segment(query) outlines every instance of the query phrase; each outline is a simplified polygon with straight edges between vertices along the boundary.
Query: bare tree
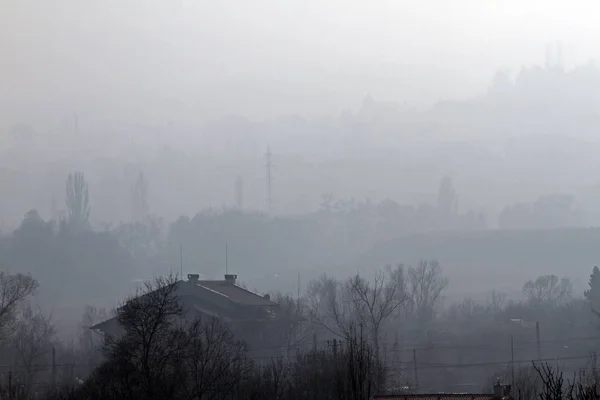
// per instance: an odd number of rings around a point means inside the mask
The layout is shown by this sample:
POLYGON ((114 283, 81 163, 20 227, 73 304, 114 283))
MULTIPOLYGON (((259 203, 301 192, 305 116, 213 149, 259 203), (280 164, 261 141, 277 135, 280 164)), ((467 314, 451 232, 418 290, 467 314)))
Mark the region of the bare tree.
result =
POLYGON ((492 291, 491 297, 488 303, 488 307, 490 311, 494 314, 497 314, 503 310, 506 304, 507 297, 505 293, 501 293, 494 290, 495 291, 492 291))
POLYGON ((588 380, 574 377, 571 379, 565 379, 562 371, 558 368, 554 368, 548 363, 538 365, 534 364, 532 368, 536 371, 540 381, 539 398, 542 400, 595 400, 600 398, 600 386, 596 380, 588 380))
POLYGON ((409 267, 407 273, 407 285, 408 305, 411 312, 416 319, 421 323, 428 322, 434 317, 435 309, 440 299, 441 294, 448 284, 448 279, 442 275, 442 268, 438 261, 434 261, 421 260, 417 267, 409 267))
POLYGON ((66 182, 66 186, 65 190, 66 194, 66 200, 65 200, 68 213, 68 222, 73 229, 80 230, 88 228, 89 224, 90 210, 88 185, 82 172, 75 172, 69 174, 66 182))
POLYGON ((354 276, 343 283, 324 275, 320 280, 311 282, 308 289, 309 315, 313 321, 330 332, 346 340, 351 334, 350 326, 358 322, 367 330, 378 357, 381 350, 380 345, 382 332, 386 322, 406 299, 404 288, 403 267, 399 266, 394 269, 388 267, 384 272, 378 271, 371 282, 358 275, 354 276))
POLYGON ((186 383, 188 396, 192 399, 223 399, 228 397, 235 385, 247 371, 246 354, 245 345, 240 341, 235 339, 230 331, 219 321, 215 318, 204 320, 198 319, 191 324, 187 331, 189 338, 189 344, 185 353, 184 362, 187 376, 186 383))
POLYGON ((385 370, 380 362, 375 350, 369 344, 362 332, 362 325, 357 326, 353 323, 350 328, 350 334, 347 339, 346 343, 338 359, 339 365, 336 371, 334 379, 334 383, 337 393, 337 398, 356 400, 369 399, 383 388, 385 384, 385 370))
POLYGON ((337 280, 324 274, 318 280, 314 280, 309 283, 307 290, 307 296, 308 312, 311 322, 317 326, 339 337, 344 338, 349 335, 349 327, 354 318, 352 305, 349 300, 347 287, 337 280))
POLYGON ((600 269, 596 266, 594 266, 589 281, 589 289, 585 290, 584 295, 585 299, 589 302, 592 312, 598 316, 600 316, 600 269))
POLYGON ((183 362, 187 335, 182 326, 183 309, 177 294, 178 283, 176 277, 170 276, 166 278, 158 278, 153 282, 146 283, 144 287, 136 296, 129 299, 117 311, 117 319, 123 330, 123 336, 116 338, 109 338, 108 359, 112 361, 113 366, 120 368, 119 372, 123 381, 119 390, 126 391, 138 390, 146 399, 172 399, 178 389, 183 373, 183 362))
POLYGON ((398 279, 402 273, 402 266, 400 266, 394 271, 388 269, 389 273, 377 272, 372 282, 370 282, 358 275, 351 277, 347 283, 350 299, 360 324, 368 329, 374 348, 376 356, 378 359, 381 354, 380 344, 382 329, 385 323, 388 319, 399 307, 406 299, 406 295, 404 291, 403 282, 398 279))
POLYGON ((49 317, 44 316, 40 311, 33 311, 30 304, 26 303, 21 308, 17 317, 12 337, 11 343, 16 353, 16 367, 22 367, 23 373, 14 377, 22 385, 26 393, 29 393, 38 371, 36 365, 48 355, 52 350, 53 342, 55 331, 49 317))
POLYGON ((474 301, 472 297, 466 297, 462 302, 451 305, 448 311, 448 317, 452 320, 462 323, 467 323, 471 322, 478 317, 485 313, 486 311, 484 306, 474 301))
POLYGON ((234 338, 226 326, 214 318, 203 320, 194 318, 193 313, 187 313, 180 302, 176 277, 170 276, 147 283, 142 291, 124 303, 117 311, 117 319, 124 332, 118 337, 109 338, 106 350, 107 361, 93 375, 86 386, 89 396, 99 396, 103 398, 158 399, 225 399, 247 372, 248 365, 245 345, 234 338))
POLYGON ((270 297, 278 306, 276 313, 277 320, 281 323, 277 326, 282 330, 284 343, 283 344, 286 348, 289 357, 292 348, 296 347, 305 342, 309 335, 309 330, 306 321, 307 307, 303 298, 297 298, 277 292, 270 297))
POLYGON ((100 308, 100 309, 90 306, 86 306, 80 323, 81 333, 80 341, 79 345, 86 353, 90 352, 97 348, 96 342, 94 341, 93 332, 90 328, 94 325, 102 321, 106 320, 109 316, 105 308, 100 308))
POLYGON ((296 359, 290 362, 280 359, 274 359, 267 363, 260 365, 254 365, 253 370, 240 381, 232 398, 247 399, 288 399, 293 400, 316 399, 341 399, 356 400, 370 399, 375 394, 381 392, 385 385, 385 369, 378 363, 373 349, 359 327, 353 322, 348 329, 349 335, 345 341, 340 343, 336 351, 315 351, 299 354, 296 359))
POLYGON ((522 290, 529 303, 533 305, 545 307, 547 306, 551 307, 561 305, 570 300, 572 296, 572 285, 569 279, 565 278, 560 279, 555 275, 544 275, 539 277, 534 281, 529 281, 525 283, 522 290))
POLYGON ((506 367, 490 376, 485 385, 486 388, 493 387, 498 380, 501 382, 511 382, 511 392, 514 399, 538 399, 542 389, 542 382, 538 372, 533 365, 526 365, 528 366, 515 367, 514 372, 510 367, 506 367))
POLYGON ((11 274, 1 271, 0 274, 0 338, 4 337, 7 333, 7 329, 14 321, 14 313, 20 305, 24 303, 27 297, 33 293, 38 286, 38 282, 29 275, 19 274, 11 274))

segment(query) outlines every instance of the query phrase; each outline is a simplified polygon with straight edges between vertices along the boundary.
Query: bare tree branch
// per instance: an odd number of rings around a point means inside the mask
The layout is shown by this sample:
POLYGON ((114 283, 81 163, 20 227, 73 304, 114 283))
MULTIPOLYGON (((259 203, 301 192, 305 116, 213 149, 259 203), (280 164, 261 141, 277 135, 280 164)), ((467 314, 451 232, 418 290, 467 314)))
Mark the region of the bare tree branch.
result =
POLYGON ((6 328, 12 321, 14 312, 18 306, 24 302, 26 298, 30 295, 37 289, 38 285, 37 281, 33 279, 30 275, 16 274, 10 274, 6 272, 0 272, 0 337, 6 335, 6 328))

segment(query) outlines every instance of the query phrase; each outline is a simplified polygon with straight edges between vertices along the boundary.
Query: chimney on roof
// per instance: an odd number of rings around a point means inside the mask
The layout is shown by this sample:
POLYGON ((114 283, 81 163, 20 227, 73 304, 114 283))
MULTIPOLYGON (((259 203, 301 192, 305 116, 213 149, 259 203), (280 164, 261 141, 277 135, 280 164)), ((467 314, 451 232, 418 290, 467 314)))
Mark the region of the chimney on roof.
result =
POLYGON ((498 399, 498 400, 502 399, 511 398, 511 392, 512 386, 509 384, 502 384, 499 378, 498 378, 493 388, 493 398, 494 400, 498 399))
POLYGON ((188 274, 188 282, 193 283, 191 284, 196 284, 198 282, 199 278, 199 274, 188 274))
POLYGON ((225 274, 225 281, 227 284, 234 285, 236 284, 237 275, 233 274, 225 274))
POLYGON ((501 383, 500 384, 500 379, 498 378, 495 385, 493 387, 493 395, 494 399, 501 399, 503 396, 503 387, 501 383))

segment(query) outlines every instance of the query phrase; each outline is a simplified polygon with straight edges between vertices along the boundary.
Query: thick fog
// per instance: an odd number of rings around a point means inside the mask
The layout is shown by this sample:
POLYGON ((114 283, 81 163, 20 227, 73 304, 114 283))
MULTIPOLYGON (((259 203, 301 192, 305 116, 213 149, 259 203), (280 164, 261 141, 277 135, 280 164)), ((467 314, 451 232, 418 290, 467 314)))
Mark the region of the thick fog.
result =
MULTIPOLYGON (((284 1, 0 0, 0 269, 7 273, 30 274, 39 284, 32 301, 53 318, 61 338, 77 335, 84 306, 112 309, 143 280, 171 273, 199 273, 201 279, 222 279, 226 269, 238 274, 240 284, 259 293, 293 293, 299 303, 329 277, 343 282, 355 274, 368 278, 392 265, 414 277, 420 267, 431 268, 441 283, 440 301, 428 311, 430 328, 460 308, 502 293, 521 307, 530 306, 534 284, 568 282, 569 301, 582 301, 592 268, 600 259, 600 63, 599 6, 590 2, 443 0, 363 1, 284 1)), ((503 308, 501 319, 554 318, 532 314, 503 308)))
POLYGON ((426 108, 441 99, 466 99, 484 92, 494 71, 504 67, 516 72, 523 66, 544 65, 546 44, 562 42, 564 66, 570 68, 596 58, 600 34, 595 18, 598 7, 582 0, 567 5, 560 1, 519 1, 487 2, 463 0, 460 6, 443 1, 379 1, 373 4, 360 1, 190 1, 90 1, 60 0, 49 2, 30 0, 3 0, 0 39, 3 51, 2 88, 2 117, 11 122, 15 119, 50 124, 76 111, 82 116, 82 127, 90 125, 107 130, 116 126, 161 125, 169 121, 196 129, 203 122, 225 114, 239 114, 249 118, 265 118, 291 114, 312 115, 337 115, 342 109, 358 107, 362 96, 368 92, 375 97, 426 108))

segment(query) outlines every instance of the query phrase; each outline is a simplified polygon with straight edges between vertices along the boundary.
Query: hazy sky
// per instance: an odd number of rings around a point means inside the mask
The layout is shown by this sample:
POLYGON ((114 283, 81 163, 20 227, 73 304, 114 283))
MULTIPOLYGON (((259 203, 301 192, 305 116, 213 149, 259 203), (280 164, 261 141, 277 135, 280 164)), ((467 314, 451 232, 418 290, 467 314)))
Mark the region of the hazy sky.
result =
POLYGON ((213 0, 0 0, 0 109, 0 127, 18 121, 55 121, 76 110, 90 120, 164 122, 168 120, 192 122, 224 113, 238 113, 258 117, 297 112, 304 114, 335 113, 347 107, 356 108, 367 91, 379 99, 399 101, 424 106, 443 98, 463 98, 482 92, 496 69, 507 67, 515 71, 522 65, 543 64, 546 46, 549 42, 561 42, 567 67, 595 58, 600 52, 600 25, 596 24, 600 5, 593 1, 509 0, 213 0))

